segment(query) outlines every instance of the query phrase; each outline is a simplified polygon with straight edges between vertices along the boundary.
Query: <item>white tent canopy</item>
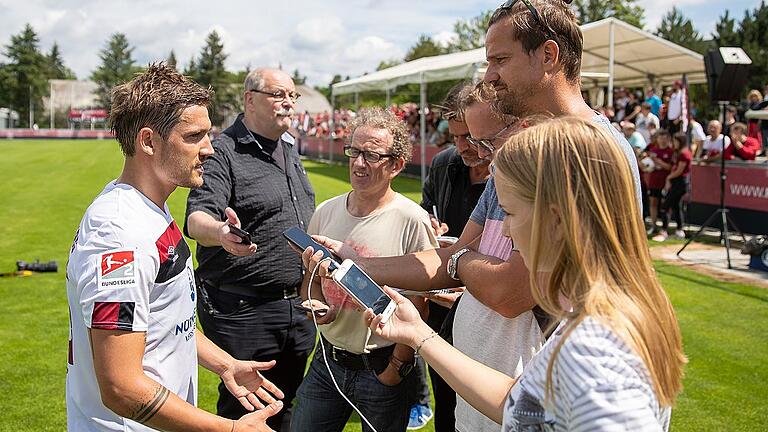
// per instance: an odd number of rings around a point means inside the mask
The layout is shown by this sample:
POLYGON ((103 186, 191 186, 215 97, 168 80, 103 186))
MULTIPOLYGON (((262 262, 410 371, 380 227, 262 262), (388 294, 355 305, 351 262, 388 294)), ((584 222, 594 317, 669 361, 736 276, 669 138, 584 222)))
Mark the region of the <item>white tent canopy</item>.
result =
MULTIPOLYGON (((652 83, 658 85, 669 84, 686 74, 690 83, 701 83, 706 81, 702 55, 658 37, 615 18, 609 18, 580 26, 584 39, 582 63, 582 79, 585 87, 609 86, 611 71, 611 33, 613 33, 613 84, 619 86, 642 86, 652 83)), ((333 94, 337 95, 370 91, 388 91, 405 84, 426 83, 453 79, 472 78, 479 72, 483 72, 486 65, 484 47, 472 50, 432 57, 425 57, 333 85, 333 94)))
MULTIPOLYGON (((706 78, 702 55, 668 41, 614 18, 608 18, 581 26, 584 41, 582 61, 582 86, 588 88, 607 87, 607 105, 612 104, 614 86, 625 86, 666 85, 686 75, 689 83, 706 83, 706 78)), ((401 85, 417 83, 421 85, 421 109, 423 113, 426 105, 426 83, 454 79, 472 79, 484 74, 486 64, 484 47, 473 50, 445 55, 422 58, 356 78, 334 84, 332 88, 332 96, 369 91, 390 91, 401 85)), ((424 158, 425 154, 424 125, 425 116, 421 116, 422 122, 422 183, 426 172, 424 158)))

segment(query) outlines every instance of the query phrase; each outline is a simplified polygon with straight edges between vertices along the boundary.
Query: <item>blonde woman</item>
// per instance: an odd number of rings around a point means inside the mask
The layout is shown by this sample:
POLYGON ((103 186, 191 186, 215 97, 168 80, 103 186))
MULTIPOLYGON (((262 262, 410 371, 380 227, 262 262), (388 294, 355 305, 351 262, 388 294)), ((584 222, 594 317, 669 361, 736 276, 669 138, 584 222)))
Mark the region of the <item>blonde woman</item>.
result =
POLYGON ((508 431, 668 430, 672 404, 681 390, 684 363, 680 333, 674 311, 653 270, 631 176, 625 156, 608 133, 591 122, 573 118, 560 118, 532 127, 510 138, 496 157, 496 176, 500 205, 505 210, 504 230, 512 237, 530 271, 533 294, 538 304, 560 322, 540 352, 531 360, 517 381, 474 361, 450 346, 421 321, 418 313, 408 300, 389 290, 398 303, 396 312, 385 325, 368 309, 366 316, 372 330, 383 337, 412 346, 463 398, 508 431))

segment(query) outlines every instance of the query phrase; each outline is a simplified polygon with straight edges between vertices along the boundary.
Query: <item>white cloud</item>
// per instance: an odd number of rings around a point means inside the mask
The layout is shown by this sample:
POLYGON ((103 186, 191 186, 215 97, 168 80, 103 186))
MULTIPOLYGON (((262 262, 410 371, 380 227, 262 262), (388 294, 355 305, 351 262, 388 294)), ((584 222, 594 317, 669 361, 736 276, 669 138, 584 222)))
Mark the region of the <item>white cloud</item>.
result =
POLYGON ((432 36, 432 38, 438 45, 442 47, 446 47, 458 40, 458 34, 452 31, 442 31, 432 36))

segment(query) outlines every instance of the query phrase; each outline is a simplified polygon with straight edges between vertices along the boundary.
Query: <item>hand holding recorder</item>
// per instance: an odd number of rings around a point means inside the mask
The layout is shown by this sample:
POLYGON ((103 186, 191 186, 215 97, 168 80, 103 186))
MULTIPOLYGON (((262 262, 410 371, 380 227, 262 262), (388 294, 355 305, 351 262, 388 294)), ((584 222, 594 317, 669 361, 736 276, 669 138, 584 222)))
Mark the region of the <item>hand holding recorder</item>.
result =
POLYGON ((248 256, 254 254, 257 248, 256 244, 252 243, 250 233, 240 228, 241 224, 237 215, 233 209, 227 207, 225 210, 226 219, 219 229, 218 234, 219 243, 224 250, 233 255, 240 256, 248 256))

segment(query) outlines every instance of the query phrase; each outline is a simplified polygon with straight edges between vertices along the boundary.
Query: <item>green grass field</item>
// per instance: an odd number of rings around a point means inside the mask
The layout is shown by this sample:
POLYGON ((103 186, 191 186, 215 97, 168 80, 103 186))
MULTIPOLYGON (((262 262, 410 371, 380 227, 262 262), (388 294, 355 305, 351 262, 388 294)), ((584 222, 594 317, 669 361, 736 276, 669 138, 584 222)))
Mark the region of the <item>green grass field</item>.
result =
MULTIPOLYGON (((110 141, 0 141, 0 203, 0 273, 15 270, 15 260, 58 260, 61 271, 18 278, 0 278, 0 431, 60 431, 66 428, 64 388, 68 331, 68 313, 63 269, 72 238, 84 210, 106 183, 118 175, 122 160, 116 142, 110 141)), ((752 286, 719 282, 711 278, 662 263, 657 263, 657 271, 676 308, 683 331, 685 349, 690 361, 686 374, 685 389, 673 414, 673 431, 756 431, 768 429, 768 336, 768 291, 752 286)), ((319 202, 348 190, 347 170, 343 167, 305 162, 319 202)), ((200 407, 214 411, 216 377, 203 370, 200 375, 200 407)), ((394 187, 416 201, 420 195, 419 181, 399 178, 394 187)), ((180 224, 184 213, 186 190, 177 190, 168 204, 180 224)), ((359 420, 352 420, 345 431, 360 430, 359 420)), ((430 424, 424 431, 433 431, 430 424)))

